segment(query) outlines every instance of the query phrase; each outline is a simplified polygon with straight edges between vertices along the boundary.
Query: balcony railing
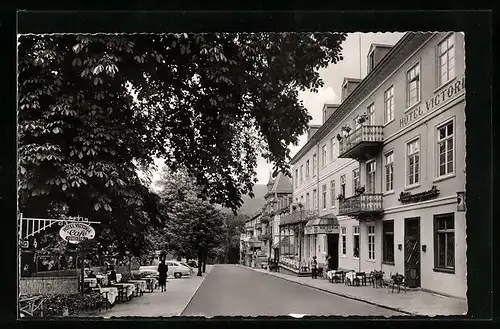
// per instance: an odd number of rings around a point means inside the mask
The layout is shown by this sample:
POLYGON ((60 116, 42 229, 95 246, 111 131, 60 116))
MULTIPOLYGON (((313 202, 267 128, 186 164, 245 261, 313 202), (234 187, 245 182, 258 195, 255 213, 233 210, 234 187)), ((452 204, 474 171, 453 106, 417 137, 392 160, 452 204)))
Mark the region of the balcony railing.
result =
POLYGON ((363 160, 371 158, 376 155, 382 146, 383 140, 383 126, 362 126, 347 136, 340 140, 339 147, 339 158, 350 158, 358 160, 363 160))
POLYGON ((293 212, 285 215, 280 221, 280 226, 289 225, 298 223, 302 222, 306 222, 311 219, 316 217, 320 214, 318 210, 297 210, 293 212))
POLYGON ((354 196, 340 200, 339 205, 339 215, 346 215, 356 217, 371 216, 383 213, 383 199, 382 194, 363 194, 354 196))

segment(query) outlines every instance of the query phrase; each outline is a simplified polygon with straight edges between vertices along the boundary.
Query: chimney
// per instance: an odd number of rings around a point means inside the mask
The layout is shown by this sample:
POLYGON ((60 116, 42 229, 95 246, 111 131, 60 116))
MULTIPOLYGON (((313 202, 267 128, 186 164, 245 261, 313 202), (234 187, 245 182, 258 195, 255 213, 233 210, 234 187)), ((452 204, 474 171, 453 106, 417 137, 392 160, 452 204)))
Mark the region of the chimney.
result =
POLYGON ((343 85, 342 83, 341 101, 343 102, 349 95, 359 84, 361 81, 361 79, 349 78, 344 78, 343 85))
POLYGON ((307 139, 309 141, 312 137, 318 130, 321 126, 322 125, 309 125, 309 127, 307 139))
POLYGON ((335 111, 340 105, 341 104, 324 104, 323 111, 323 125, 328 119, 335 111))
POLYGON ((371 44, 371 45, 368 52, 367 63, 367 74, 369 74, 373 69, 390 50, 391 50, 393 46, 392 45, 382 44, 371 44))

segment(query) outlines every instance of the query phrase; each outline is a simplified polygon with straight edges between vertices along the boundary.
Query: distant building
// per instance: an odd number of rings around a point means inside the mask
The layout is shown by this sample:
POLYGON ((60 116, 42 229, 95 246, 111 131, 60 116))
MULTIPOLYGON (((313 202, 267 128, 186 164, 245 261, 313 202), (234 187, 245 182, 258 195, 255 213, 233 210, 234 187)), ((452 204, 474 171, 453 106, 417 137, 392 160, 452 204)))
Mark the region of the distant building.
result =
POLYGON ((324 120, 322 127, 312 127, 306 144, 291 161, 292 166, 294 204, 301 204, 304 210, 301 214, 296 211, 280 222, 281 234, 286 235, 291 229, 298 240, 298 251, 293 255, 282 255, 279 265, 298 274, 307 271, 307 262, 314 254, 323 268, 326 264, 326 256, 331 255, 335 261, 335 267, 348 270, 364 271, 383 270, 387 278, 397 272, 406 276, 406 285, 462 298, 466 297, 466 235, 464 206, 465 188, 465 71, 464 35, 460 33, 406 33, 395 46, 372 45, 368 54, 368 74, 363 80, 345 79, 342 88, 342 103, 338 105, 326 104, 323 112, 324 120))

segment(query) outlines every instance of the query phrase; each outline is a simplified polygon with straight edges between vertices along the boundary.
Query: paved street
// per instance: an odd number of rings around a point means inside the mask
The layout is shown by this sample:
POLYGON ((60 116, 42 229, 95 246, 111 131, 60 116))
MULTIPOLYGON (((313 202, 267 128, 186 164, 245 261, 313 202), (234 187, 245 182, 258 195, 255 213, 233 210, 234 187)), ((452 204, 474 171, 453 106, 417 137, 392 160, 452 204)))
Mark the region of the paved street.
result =
POLYGON ((274 316, 293 314, 318 315, 339 315, 343 316, 354 315, 390 316, 403 314, 361 302, 341 297, 251 270, 234 265, 216 265, 200 287, 182 314, 184 316, 205 316, 210 317, 219 315, 232 316, 257 316, 261 315, 274 316))

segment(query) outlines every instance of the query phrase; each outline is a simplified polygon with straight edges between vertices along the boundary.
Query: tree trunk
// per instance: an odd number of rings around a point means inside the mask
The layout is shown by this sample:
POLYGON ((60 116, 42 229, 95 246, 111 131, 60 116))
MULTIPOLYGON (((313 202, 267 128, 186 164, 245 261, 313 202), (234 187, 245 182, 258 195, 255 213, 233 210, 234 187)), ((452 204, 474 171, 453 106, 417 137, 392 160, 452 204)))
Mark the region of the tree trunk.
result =
POLYGON ((202 276, 202 252, 201 247, 198 251, 198 271, 197 276, 202 276))
POLYGON ((203 273, 207 272, 206 271, 206 263, 207 259, 208 251, 205 249, 203 253, 203 273))

